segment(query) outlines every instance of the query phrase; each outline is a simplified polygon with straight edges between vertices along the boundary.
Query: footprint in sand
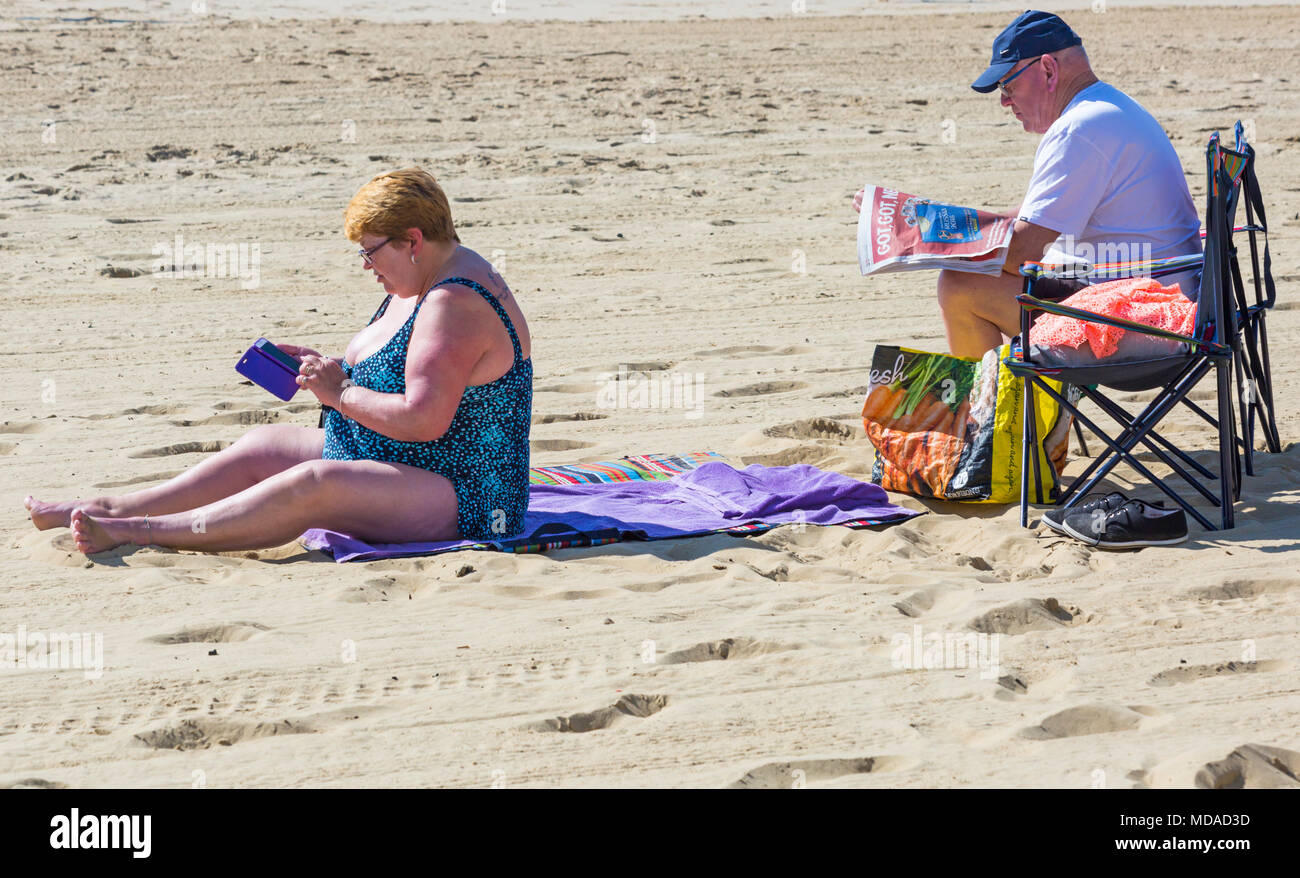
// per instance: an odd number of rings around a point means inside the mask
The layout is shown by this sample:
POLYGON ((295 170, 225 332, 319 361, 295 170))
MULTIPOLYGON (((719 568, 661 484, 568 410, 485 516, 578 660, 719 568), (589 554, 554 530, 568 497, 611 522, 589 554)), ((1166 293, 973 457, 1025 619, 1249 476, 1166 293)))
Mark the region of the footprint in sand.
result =
POLYGON ((739 345, 720 348, 716 348, 694 352, 691 356, 698 358, 713 358, 724 357, 734 359, 767 355, 780 356, 790 356, 815 352, 816 348, 805 345, 791 345, 780 348, 761 345, 739 345))
POLYGON ((0 783, 0 789, 69 789, 68 784, 61 782, 32 777, 18 780, 7 783, 0 783))
POLYGON ((5 421, 0 423, 0 434, 17 435, 27 435, 42 432, 48 428, 48 425, 40 422, 26 422, 22 423, 5 421))
POLYGON ((665 665, 723 660, 734 660, 745 659, 800 648, 776 643, 758 641, 750 638, 740 637, 700 643, 688 648, 665 654, 658 662, 665 665))
POLYGON ((676 361, 648 361, 642 362, 622 363, 604 370, 603 374, 607 374, 617 381, 620 374, 628 374, 638 372, 659 372, 671 370, 676 365, 676 361))
POLYGON ((95 564, 77 550, 70 531, 65 529, 42 531, 31 530, 18 537, 17 545, 27 551, 29 558, 33 561, 57 566, 77 568, 91 567, 95 564))
POLYGON ((547 414, 534 414, 532 420, 533 425, 567 422, 587 421, 605 419, 610 416, 604 414, 585 412, 575 412, 573 413, 547 414))
POLYGON ((351 603, 364 603, 414 599, 414 595, 437 582, 412 574, 394 574, 371 579, 358 586, 349 586, 338 595, 338 600, 351 603))
POLYGON ((732 358, 743 356, 754 356, 772 352, 775 348, 759 345, 739 345, 693 352, 692 357, 703 358, 725 357, 732 358))
POLYGON ((150 748, 164 750, 185 750, 208 749, 214 746, 231 746, 242 741, 281 735, 311 733, 317 731, 306 723, 287 720, 276 722, 248 723, 207 718, 181 720, 177 723, 134 735, 134 739, 150 748))
POLYGON ((969 603, 971 599, 970 589, 948 586, 933 586, 914 591, 893 604, 900 613, 910 618, 916 618, 937 609, 946 612, 954 612, 969 603))
POLYGON ((587 713, 579 713, 568 716, 545 720, 531 727, 533 730, 567 732, 587 732, 608 728, 624 717, 645 718, 657 713, 666 707, 668 700, 666 695, 640 695, 631 694, 623 696, 613 705, 587 713))
POLYGON ((1210 664, 1178 666, 1158 673, 1147 682, 1154 686, 1167 686, 1219 676, 1232 676, 1249 673, 1278 671, 1289 667, 1289 662, 1277 660, 1248 662, 1242 661, 1232 661, 1210 664))
POLYGON ((1202 789, 1243 789, 1300 788, 1300 752, 1277 747, 1254 744, 1246 744, 1235 749, 1224 759, 1206 764, 1195 776, 1195 785, 1202 789))
POLYGON ((168 480, 185 471, 183 470, 174 470, 147 474, 126 479, 95 483, 91 487, 100 488, 110 488, 128 486, 147 482, 168 480))
POLYGON ((870 388, 866 385, 862 385, 838 391, 831 391, 815 395, 814 399, 845 398, 860 399, 864 400, 870 388))
POLYGON ((841 444, 855 439, 856 433, 854 429, 841 423, 827 418, 816 417, 766 428, 761 432, 767 437, 803 440, 830 440, 841 444))
POLYGON ((195 453, 210 453, 220 451, 231 445, 231 441, 219 440, 212 440, 204 442, 185 442, 162 447, 145 449, 131 453, 125 456, 133 459, 159 457, 195 453))
POLYGON ((1161 712, 1151 708, 1139 706, 1128 707, 1113 705, 1083 705, 1065 709, 1045 718, 1038 725, 1022 730, 1022 737, 1034 739, 1054 739, 1135 730, 1148 723, 1150 718, 1160 716, 1161 712))
POLYGON ((174 414, 184 410, 185 406, 182 404, 156 404, 126 409, 120 412, 118 416, 123 416, 144 414, 155 415, 174 414))
POLYGON ((1051 696, 1064 691, 1074 682, 1076 672, 1073 666, 1059 669, 1049 668, 1029 672, 1018 668, 1006 668, 1007 672, 998 678, 996 682, 1000 688, 995 691, 995 696, 1004 700, 1012 700, 1021 695, 1032 694, 1036 697, 1051 696))
POLYGON ((16 443, 6 442, 0 442, 0 455, 7 455, 16 450, 18 446, 16 443))
POLYGON ((234 411, 192 420, 176 420, 169 422, 176 426, 186 427, 197 426, 228 425, 256 425, 278 423, 281 419, 281 413, 276 410, 253 409, 253 410, 234 411))
POLYGON ((593 379, 592 381, 583 383, 560 383, 536 387, 534 392, 543 393, 560 393, 564 394, 595 393, 599 386, 599 382, 593 379))
POLYGON ((818 759, 768 763, 750 771, 729 786, 734 789, 798 789, 812 783, 822 782, 851 775, 875 774, 901 771, 914 767, 919 761, 908 757, 892 756, 818 759))
POLYGON ((980 633, 1015 635, 1038 630, 1047 630, 1069 626, 1081 621, 1082 611, 1076 607, 1064 607, 1054 598, 1029 598, 991 610, 968 623, 969 627, 980 633))
POLYGON ((820 464, 836 453, 835 449, 822 445, 799 445, 773 452, 761 454, 746 454, 738 456, 745 465, 757 464, 768 467, 789 466, 800 464, 820 464))
POLYGON ((766 381, 735 388, 717 391, 712 396, 723 398, 763 396, 788 392, 804 388, 808 386, 805 382, 786 380, 766 381))
POLYGON ((530 443, 531 449, 536 452, 559 451, 566 451, 584 448, 592 447, 594 443, 576 440, 564 439, 533 439, 530 443))
POLYGON ((1218 600, 1251 599, 1267 594, 1279 593, 1300 587, 1300 577, 1276 577, 1272 578, 1249 579, 1227 579, 1214 586, 1194 589, 1189 592, 1191 596, 1205 600, 1218 600))
POLYGON ((188 627, 173 633, 157 635, 146 638, 147 642, 163 644, 198 643, 225 643, 245 641, 265 631, 271 630, 268 626, 253 622, 235 622, 223 624, 188 627))

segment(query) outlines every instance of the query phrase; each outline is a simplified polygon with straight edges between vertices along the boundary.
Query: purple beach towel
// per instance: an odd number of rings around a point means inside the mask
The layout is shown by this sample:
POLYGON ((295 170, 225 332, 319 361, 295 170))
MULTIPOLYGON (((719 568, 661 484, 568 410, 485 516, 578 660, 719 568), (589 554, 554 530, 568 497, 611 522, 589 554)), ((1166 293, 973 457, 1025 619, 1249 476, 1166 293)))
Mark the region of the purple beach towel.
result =
POLYGON ((340 562, 429 554, 466 549, 532 551, 578 545, 595 545, 627 539, 656 540, 720 532, 757 533, 783 524, 848 525, 862 527, 904 521, 922 513, 891 504, 883 488, 808 465, 773 467, 751 465, 740 471, 722 462, 710 462, 668 480, 531 486, 524 531, 497 541, 454 541, 390 544, 372 544, 321 528, 307 531, 301 539, 306 548, 324 550, 340 562))

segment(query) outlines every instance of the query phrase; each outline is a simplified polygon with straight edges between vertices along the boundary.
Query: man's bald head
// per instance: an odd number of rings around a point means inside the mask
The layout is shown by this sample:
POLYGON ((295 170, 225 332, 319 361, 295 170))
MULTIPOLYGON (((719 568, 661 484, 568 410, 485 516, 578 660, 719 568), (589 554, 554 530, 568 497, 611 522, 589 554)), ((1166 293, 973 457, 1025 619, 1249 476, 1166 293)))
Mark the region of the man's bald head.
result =
POLYGON ((1069 47, 1050 53, 1063 68, 1069 70, 1086 70, 1091 72, 1090 62, 1085 49, 1082 45, 1069 47))

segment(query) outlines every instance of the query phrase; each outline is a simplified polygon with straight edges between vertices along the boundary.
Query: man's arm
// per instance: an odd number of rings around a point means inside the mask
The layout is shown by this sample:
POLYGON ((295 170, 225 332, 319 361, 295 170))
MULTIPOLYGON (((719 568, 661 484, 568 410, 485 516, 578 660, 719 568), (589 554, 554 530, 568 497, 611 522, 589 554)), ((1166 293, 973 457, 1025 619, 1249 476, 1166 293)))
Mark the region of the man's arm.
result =
POLYGON ((1024 262, 1041 260, 1047 249, 1059 235, 1057 231, 1017 219, 1015 223, 1006 259, 1003 265, 1003 273, 1019 276, 1019 269, 1024 262))

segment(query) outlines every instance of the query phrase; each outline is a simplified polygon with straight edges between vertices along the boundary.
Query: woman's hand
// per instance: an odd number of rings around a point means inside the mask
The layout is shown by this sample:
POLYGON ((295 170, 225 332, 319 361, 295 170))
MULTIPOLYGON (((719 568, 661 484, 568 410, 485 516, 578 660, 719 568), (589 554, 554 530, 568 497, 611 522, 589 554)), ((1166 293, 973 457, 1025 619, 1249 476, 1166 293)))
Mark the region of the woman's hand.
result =
POLYGON ((341 385, 346 376, 338 361, 330 358, 325 358, 313 353, 306 353, 301 356, 302 363, 297 380, 298 385, 311 391, 324 404, 337 410, 342 390, 341 385))
POLYGON ((860 213, 865 192, 865 187, 856 193, 853 199, 854 210, 860 213))
POLYGON ((321 356, 319 352, 313 349, 306 347, 289 344, 277 344, 275 346, 290 356, 301 360, 304 355, 321 356))

